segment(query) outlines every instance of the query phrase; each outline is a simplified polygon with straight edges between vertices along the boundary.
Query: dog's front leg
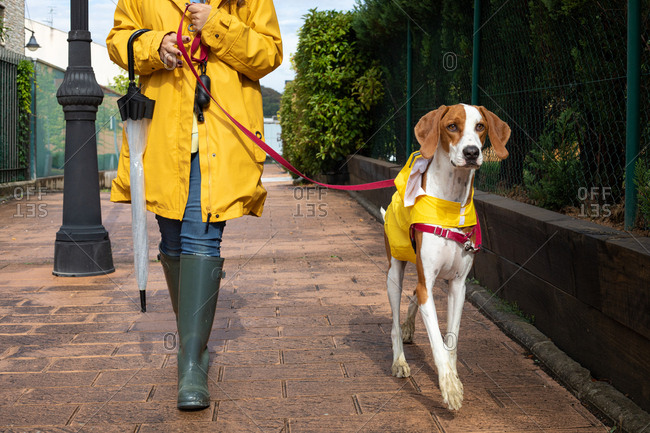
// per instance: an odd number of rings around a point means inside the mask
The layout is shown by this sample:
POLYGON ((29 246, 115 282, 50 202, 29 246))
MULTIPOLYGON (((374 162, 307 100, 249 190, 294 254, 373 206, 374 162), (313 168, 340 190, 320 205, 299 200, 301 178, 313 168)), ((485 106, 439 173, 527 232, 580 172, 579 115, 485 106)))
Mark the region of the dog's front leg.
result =
MULTIPOLYGON (((455 359, 452 355, 442 336, 433 297, 433 287, 441 266, 439 249, 432 244, 426 251, 422 251, 417 260, 418 276, 419 280, 417 289, 419 309, 424 322, 431 345, 438 376, 440 390, 444 401, 451 410, 458 410, 462 406, 463 394, 463 386, 459 379, 455 366, 455 359)), ((458 303, 454 299, 454 306, 458 303)))
POLYGON ((447 316, 447 333, 445 337, 445 345, 449 358, 449 371, 444 375, 439 373, 439 383, 442 392, 447 394, 444 401, 448 402, 450 409, 459 409, 462 405, 464 389, 457 372, 457 352, 460 324, 464 305, 466 288, 465 283, 466 273, 449 281, 448 309, 447 316))
POLYGON ((387 290, 392 313, 392 324, 391 335, 393 354, 392 374, 396 377, 410 377, 410 369, 404 355, 401 330, 400 325, 400 305, 402 290, 402 285, 404 274, 404 270, 406 263, 391 257, 387 280, 387 290))
POLYGON ((448 305, 447 320, 447 333, 445 337, 445 343, 450 354, 451 366, 454 372, 457 372, 456 364, 457 362, 457 351, 461 318, 462 316, 466 290, 465 281, 467 273, 456 277, 455 279, 449 281, 448 305))
POLYGON ((463 387, 458 377, 456 370, 452 365, 452 357, 448 347, 443 340, 440 330, 436 311, 432 295, 432 287, 427 290, 429 296, 424 304, 420 305, 420 312, 423 319, 432 348, 435 363, 438 374, 439 384, 444 403, 448 405, 449 409, 456 410, 461 408, 463 397, 463 387))

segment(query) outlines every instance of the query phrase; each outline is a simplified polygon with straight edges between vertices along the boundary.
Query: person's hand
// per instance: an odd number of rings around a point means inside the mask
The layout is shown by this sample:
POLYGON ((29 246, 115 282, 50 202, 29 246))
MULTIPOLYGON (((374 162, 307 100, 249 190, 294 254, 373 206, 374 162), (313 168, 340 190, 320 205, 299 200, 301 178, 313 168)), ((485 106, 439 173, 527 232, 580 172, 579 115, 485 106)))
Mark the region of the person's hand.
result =
POLYGON ((188 10, 191 14, 190 20, 192 24, 195 31, 201 31, 208 19, 211 11, 211 6, 207 4, 199 3, 192 3, 188 8, 188 10))
MULTIPOLYGON (((172 70, 183 66, 182 54, 177 45, 177 33, 169 33, 162 38, 159 50, 159 54, 161 59, 168 69, 172 70)), ((189 36, 182 36, 183 43, 187 43, 191 40, 189 36)))

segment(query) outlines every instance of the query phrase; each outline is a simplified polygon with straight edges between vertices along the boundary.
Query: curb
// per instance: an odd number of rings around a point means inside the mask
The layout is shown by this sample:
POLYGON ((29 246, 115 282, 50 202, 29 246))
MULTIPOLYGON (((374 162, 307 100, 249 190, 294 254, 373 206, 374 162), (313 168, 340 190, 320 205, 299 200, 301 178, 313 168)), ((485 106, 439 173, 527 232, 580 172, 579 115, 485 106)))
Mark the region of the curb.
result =
MULTIPOLYGON (((16 198, 18 193, 22 197, 23 193, 29 198, 30 195, 37 195, 43 192, 63 191, 64 179, 63 175, 44 177, 31 180, 6 183, 0 185, 0 201, 6 201, 16 198)), ((110 189, 113 181, 117 176, 117 170, 98 171, 99 183, 100 189, 110 189)))
POLYGON ((596 408, 612 421, 617 426, 627 433, 650 433, 650 415, 608 383, 595 381, 591 377, 590 372, 572 359, 536 328, 515 314, 502 311, 500 299, 494 297, 483 288, 474 284, 467 283, 467 293, 466 297, 476 308, 490 319, 509 336, 533 353, 540 362, 545 365, 566 388, 580 400, 596 408))
POLYGON ((357 192, 353 191, 347 191, 350 196, 354 199, 371 215, 379 222, 383 225, 383 218, 380 212, 379 207, 374 204, 357 192))

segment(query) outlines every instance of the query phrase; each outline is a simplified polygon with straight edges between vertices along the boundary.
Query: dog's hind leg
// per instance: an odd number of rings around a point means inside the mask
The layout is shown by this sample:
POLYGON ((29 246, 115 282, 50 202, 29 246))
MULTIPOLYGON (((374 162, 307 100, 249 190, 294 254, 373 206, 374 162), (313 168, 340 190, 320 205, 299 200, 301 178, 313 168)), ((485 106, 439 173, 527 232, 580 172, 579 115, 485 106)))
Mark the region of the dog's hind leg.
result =
POLYGON ((392 324, 391 335, 393 354, 392 374, 396 377, 406 377, 410 376, 410 369, 405 359, 403 348, 402 335, 400 325, 400 305, 402 290, 402 285, 406 263, 391 257, 387 280, 387 291, 392 313, 392 324))
POLYGON ((415 317, 418 310, 418 306, 415 294, 414 295, 409 298, 409 302, 407 316, 405 321, 401 324, 402 340, 405 343, 412 343, 415 329, 415 317))

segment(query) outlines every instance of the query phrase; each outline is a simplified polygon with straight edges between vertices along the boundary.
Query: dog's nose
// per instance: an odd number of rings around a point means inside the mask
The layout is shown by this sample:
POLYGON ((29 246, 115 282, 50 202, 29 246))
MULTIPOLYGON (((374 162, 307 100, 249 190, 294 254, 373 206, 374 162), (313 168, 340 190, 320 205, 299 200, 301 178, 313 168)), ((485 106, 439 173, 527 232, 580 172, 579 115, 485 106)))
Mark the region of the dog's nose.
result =
POLYGON ((463 150, 463 154, 467 161, 468 160, 477 160, 479 156, 480 152, 480 149, 476 146, 468 146, 464 149, 463 150))

